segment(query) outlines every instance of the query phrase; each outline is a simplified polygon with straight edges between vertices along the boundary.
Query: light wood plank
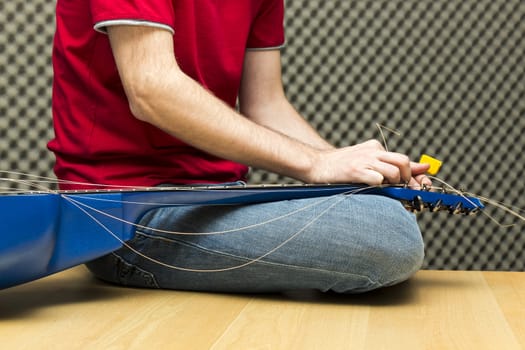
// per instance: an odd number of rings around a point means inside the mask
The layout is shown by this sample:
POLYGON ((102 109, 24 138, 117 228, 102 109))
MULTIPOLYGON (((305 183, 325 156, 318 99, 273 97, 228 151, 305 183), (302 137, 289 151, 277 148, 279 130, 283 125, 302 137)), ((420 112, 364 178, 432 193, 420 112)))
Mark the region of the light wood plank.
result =
POLYGON ((414 282, 415 294, 411 302, 404 305, 389 305, 379 308, 375 308, 371 314, 368 329, 367 342, 365 348, 372 349, 520 349, 519 345, 481 272, 462 272, 426 271, 419 274, 414 282))
POLYGON ((524 273, 520 272, 508 272, 504 273, 498 272, 484 272, 484 276, 494 295, 509 325, 515 334, 522 349, 525 349, 525 282, 524 273))
POLYGON ((365 306, 346 306, 328 301, 318 300, 319 295, 307 301, 255 298, 235 321, 219 341, 211 349, 341 349, 351 344, 359 349, 364 343, 364 339, 369 313, 369 308, 365 306))
POLYGON ((329 349, 525 349, 525 273, 461 271, 421 271, 407 283, 361 295, 345 296, 312 292, 298 292, 279 295, 236 295, 122 288, 95 281, 82 266, 24 285, 0 291, 0 340, 4 349, 69 349, 74 345, 79 348, 96 349, 144 349, 329 349))
POLYGON ((189 344, 196 349, 205 349, 210 347, 249 301, 247 298, 233 297, 229 295, 121 288, 103 284, 89 277, 86 271, 77 268, 48 278, 0 292, 0 340, 5 348, 22 349, 67 349, 72 344, 84 344, 92 348, 107 349, 164 348, 168 345, 173 348, 182 343, 181 349, 189 344))

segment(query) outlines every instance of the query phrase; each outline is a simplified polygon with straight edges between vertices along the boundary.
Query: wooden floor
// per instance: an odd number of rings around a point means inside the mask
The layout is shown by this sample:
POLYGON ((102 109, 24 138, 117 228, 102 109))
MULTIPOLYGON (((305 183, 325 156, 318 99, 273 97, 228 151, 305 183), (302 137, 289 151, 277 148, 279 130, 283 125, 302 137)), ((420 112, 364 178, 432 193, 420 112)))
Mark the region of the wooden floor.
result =
POLYGON ((307 292, 282 295, 232 295, 119 288, 101 283, 93 279, 82 266, 21 286, 0 291, 0 342, 2 349, 267 349, 512 349, 525 349, 525 273, 509 272, 475 272, 421 271, 409 282, 398 286, 359 296, 345 296, 307 292))

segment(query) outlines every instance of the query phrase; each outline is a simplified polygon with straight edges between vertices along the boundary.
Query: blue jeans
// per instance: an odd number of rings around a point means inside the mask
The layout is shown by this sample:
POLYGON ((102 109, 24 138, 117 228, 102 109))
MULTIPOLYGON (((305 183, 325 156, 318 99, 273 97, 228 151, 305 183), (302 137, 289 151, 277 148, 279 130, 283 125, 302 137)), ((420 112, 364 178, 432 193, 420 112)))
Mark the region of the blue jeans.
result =
POLYGON ((88 268, 100 279, 127 286, 206 291, 235 292, 273 292, 302 289, 313 289, 346 293, 359 293, 398 283, 407 279, 421 267, 424 254, 423 241, 414 215, 406 211, 399 202, 381 196, 369 195, 332 196, 334 197, 305 199, 238 206, 194 206, 170 207, 151 210, 141 220, 140 225, 165 230, 183 232, 214 232, 242 228, 237 231, 204 235, 183 235, 138 228, 135 236, 129 243, 140 255, 125 247, 87 264, 88 268))

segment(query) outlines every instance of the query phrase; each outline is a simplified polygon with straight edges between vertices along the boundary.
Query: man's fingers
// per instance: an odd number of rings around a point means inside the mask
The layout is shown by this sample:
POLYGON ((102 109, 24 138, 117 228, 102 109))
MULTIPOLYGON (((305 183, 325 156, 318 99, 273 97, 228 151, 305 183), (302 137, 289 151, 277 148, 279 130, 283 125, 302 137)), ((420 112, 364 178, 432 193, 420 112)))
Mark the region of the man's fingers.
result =
POLYGON ((418 188, 423 187, 421 186, 431 187, 432 185, 432 181, 424 174, 419 174, 421 175, 416 175, 412 180, 410 185, 415 187, 418 188))
POLYGON ((432 182, 431 180, 426 174, 429 168, 429 164, 411 162, 411 169, 413 178, 411 181, 410 185, 418 188, 422 186, 430 187, 432 186, 432 182))
POLYGON ((402 182, 401 177, 400 169, 398 167, 387 162, 379 161, 373 165, 373 169, 379 173, 383 176, 383 182, 391 184, 398 184, 402 182))
POLYGON ((398 175, 394 174, 390 168, 384 168, 389 169, 390 173, 388 174, 384 174, 387 179, 389 183, 393 184, 404 183, 408 183, 412 177, 412 171, 410 165, 411 162, 407 156, 399 153, 389 152, 382 152, 377 159, 392 166, 397 168, 398 175))
POLYGON ((358 182, 373 186, 380 185, 384 183, 385 177, 378 171, 372 169, 368 169, 363 172, 362 176, 362 180, 358 181, 358 182))
POLYGON ((410 162, 410 164, 412 175, 417 175, 426 173, 430 167, 430 165, 425 163, 422 163, 410 162))
MULTIPOLYGON (((340 179, 335 181, 348 181, 365 183, 371 185, 379 185, 383 183, 396 184, 407 184, 415 186, 424 185, 430 186, 431 182, 427 177, 422 175, 429 169, 429 164, 422 164, 411 162, 408 156, 400 153, 386 151, 380 142, 376 140, 369 140, 362 143, 344 148, 330 153, 332 160, 341 160, 342 171, 337 173, 340 179)), ((333 179, 328 179, 329 182, 333 182, 333 179)))

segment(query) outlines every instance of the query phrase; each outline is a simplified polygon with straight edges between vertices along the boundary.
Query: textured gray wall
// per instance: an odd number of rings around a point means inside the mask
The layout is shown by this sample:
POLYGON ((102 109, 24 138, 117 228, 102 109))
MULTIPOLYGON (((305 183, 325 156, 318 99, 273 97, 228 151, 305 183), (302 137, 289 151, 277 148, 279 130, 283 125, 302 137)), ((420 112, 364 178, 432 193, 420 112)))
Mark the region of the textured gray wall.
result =
MULTIPOLYGON (((387 133, 389 149, 409 154, 415 160, 424 152, 445 161, 439 177, 453 185, 525 209, 524 188, 525 98, 525 2, 521 0, 316 0, 287 0, 287 47, 283 52, 284 80, 289 97, 318 130, 335 144, 344 145, 379 137, 376 123, 399 130, 402 136, 387 133)), ((52 78, 50 58, 53 23, 54 2, 41 0, 25 1, 0 2, 0 169, 50 176, 53 160, 45 146, 52 133, 49 104, 52 78)), ((507 223, 518 223, 512 228, 502 228, 485 216, 459 217, 442 213, 421 215, 420 221, 427 247, 426 268, 505 270, 525 270, 525 225, 498 211, 486 211, 507 223)), ((252 182, 286 182, 290 180, 254 169, 252 182)))

